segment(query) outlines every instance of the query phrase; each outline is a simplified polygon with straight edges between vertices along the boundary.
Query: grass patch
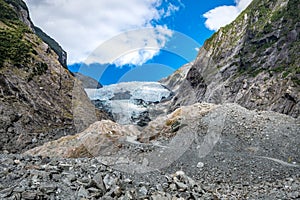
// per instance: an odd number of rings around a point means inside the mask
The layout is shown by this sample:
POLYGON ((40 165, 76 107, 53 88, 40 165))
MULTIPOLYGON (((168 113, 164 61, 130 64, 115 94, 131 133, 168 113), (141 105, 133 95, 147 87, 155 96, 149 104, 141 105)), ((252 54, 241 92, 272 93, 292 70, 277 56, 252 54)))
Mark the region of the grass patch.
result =
POLYGON ((8 4, 11 4, 17 9, 23 8, 27 10, 26 4, 20 0, 0 0, 0 20, 3 24, 0 27, 0 68, 4 66, 5 63, 9 63, 13 65, 18 67, 22 67, 29 63, 31 57, 31 53, 35 53, 31 43, 25 39, 26 33, 32 33, 30 29, 24 23, 19 20, 18 15, 14 9, 8 4))
POLYGON ((32 50, 31 44, 23 38, 24 35, 23 28, 12 29, 8 28, 3 28, 5 29, 0 29, 0 64, 2 67, 5 61, 6 61, 14 65, 22 65, 26 63, 30 57, 30 53, 32 50))
POLYGON ((250 71, 250 76, 252 77, 256 77, 256 76, 266 70, 262 69, 264 68, 261 68, 257 69, 250 71))
POLYGON ((4 23, 10 21, 14 20, 18 20, 18 16, 14 9, 10 6, 3 0, 0 0, 0 11, 1 9, 0 16, 0 20, 4 22, 4 23))

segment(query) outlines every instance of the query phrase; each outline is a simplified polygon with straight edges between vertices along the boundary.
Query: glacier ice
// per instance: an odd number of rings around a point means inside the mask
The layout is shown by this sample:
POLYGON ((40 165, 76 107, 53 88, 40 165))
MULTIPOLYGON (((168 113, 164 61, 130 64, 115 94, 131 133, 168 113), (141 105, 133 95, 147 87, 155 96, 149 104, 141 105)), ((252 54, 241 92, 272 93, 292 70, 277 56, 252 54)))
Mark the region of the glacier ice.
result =
POLYGON ((139 120, 150 120, 148 115, 154 104, 158 103, 165 99, 169 99, 172 95, 172 91, 171 91, 161 84, 157 82, 124 82, 120 83, 111 85, 98 89, 84 89, 89 97, 94 103, 97 102, 96 106, 101 109, 103 109, 110 113, 114 118, 115 121, 121 124, 139 123, 139 120))

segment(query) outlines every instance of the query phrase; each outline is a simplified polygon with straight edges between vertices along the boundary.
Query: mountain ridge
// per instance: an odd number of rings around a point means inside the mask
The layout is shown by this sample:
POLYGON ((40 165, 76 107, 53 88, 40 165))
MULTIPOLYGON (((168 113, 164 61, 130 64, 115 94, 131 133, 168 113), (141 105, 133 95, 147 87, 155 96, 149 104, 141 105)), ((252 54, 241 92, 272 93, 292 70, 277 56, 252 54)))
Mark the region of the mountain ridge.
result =
POLYGON ((249 109, 270 110, 290 115, 295 117, 299 117, 300 107, 299 102, 300 98, 299 79, 300 81, 299 52, 299 44, 300 36, 298 4, 295 0, 260 1, 254 0, 247 9, 242 12, 235 21, 228 25, 219 29, 212 37, 208 39, 200 50, 198 55, 194 63, 190 69, 185 79, 180 86, 179 92, 174 98, 171 111, 182 105, 187 105, 198 102, 207 102, 218 103, 235 102, 249 109))
POLYGON ((0 0, 0 81, 0 152, 5 151, 16 153, 44 143, 52 139, 58 138, 64 135, 73 134, 86 127, 91 123, 102 118, 106 118, 104 113, 95 109, 82 87, 81 82, 76 80, 72 74, 60 64, 59 56, 44 42, 37 36, 33 30, 34 26, 30 20, 28 10, 24 2, 17 0, 0 0))
POLYGON ((82 82, 83 88, 93 88, 98 89, 103 87, 97 80, 91 77, 87 76, 86 76, 83 74, 79 72, 73 72, 74 76, 79 80, 82 82))

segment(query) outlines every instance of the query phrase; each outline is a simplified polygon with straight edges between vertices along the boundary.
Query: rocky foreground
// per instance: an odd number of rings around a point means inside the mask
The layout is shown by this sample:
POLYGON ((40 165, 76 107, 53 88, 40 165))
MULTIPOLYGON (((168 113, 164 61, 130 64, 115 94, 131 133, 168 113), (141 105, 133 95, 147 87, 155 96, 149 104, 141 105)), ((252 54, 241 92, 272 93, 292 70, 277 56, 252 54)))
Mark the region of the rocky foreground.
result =
POLYGON ((212 104, 196 104, 189 106, 181 107, 168 115, 159 117, 151 122, 144 128, 131 125, 122 125, 106 120, 94 123, 86 130, 73 136, 67 136, 28 151, 23 155, 1 155, 0 194, 1 199, 153 199, 280 199, 300 199, 300 177, 300 131, 299 120, 288 116, 272 112, 250 111, 235 104, 216 105, 212 104))
MULTIPOLYGON (((273 163, 273 170, 266 175, 259 176, 255 170, 251 173, 257 178, 253 181, 245 182, 238 180, 230 180, 234 173, 239 167, 226 170, 208 166, 202 168, 198 165, 199 177, 192 174, 186 175, 182 170, 171 174, 163 171, 156 171, 149 174, 139 174, 133 175, 120 172, 100 163, 96 158, 88 159, 54 159, 38 157, 14 155, 0 155, 1 169, 0 177, 1 181, 0 188, 0 199, 62 199, 66 200, 71 199, 149 199, 157 200, 194 199, 299 199, 300 195, 299 191, 300 185, 299 168, 285 167, 273 163)), ((243 167, 246 167, 241 159, 239 162, 243 167)), ((242 171, 251 171, 251 168, 246 168, 242 171)), ((228 164, 224 161, 223 167, 228 164)), ((255 161, 260 162, 260 159, 256 159, 255 161)), ((242 158, 238 156, 233 159, 242 158)))

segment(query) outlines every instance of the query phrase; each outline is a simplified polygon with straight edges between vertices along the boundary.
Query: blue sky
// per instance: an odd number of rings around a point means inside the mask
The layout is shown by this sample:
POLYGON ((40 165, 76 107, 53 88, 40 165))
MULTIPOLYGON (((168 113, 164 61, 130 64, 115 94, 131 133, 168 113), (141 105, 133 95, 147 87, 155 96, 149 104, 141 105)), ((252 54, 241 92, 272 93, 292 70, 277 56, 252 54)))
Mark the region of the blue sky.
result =
POLYGON ((99 80, 101 84, 106 85, 123 81, 155 81, 167 76, 184 64, 195 59, 198 51, 206 39, 221 27, 230 23, 252 0, 216 0, 212 1, 196 0, 175 0, 171 1, 161 0, 129 0, 125 1, 115 0, 78 0, 74 1, 58 0, 25 0, 29 7, 32 19, 36 25, 40 27, 52 37, 59 42, 68 53, 69 69, 74 72, 78 71, 99 80))

